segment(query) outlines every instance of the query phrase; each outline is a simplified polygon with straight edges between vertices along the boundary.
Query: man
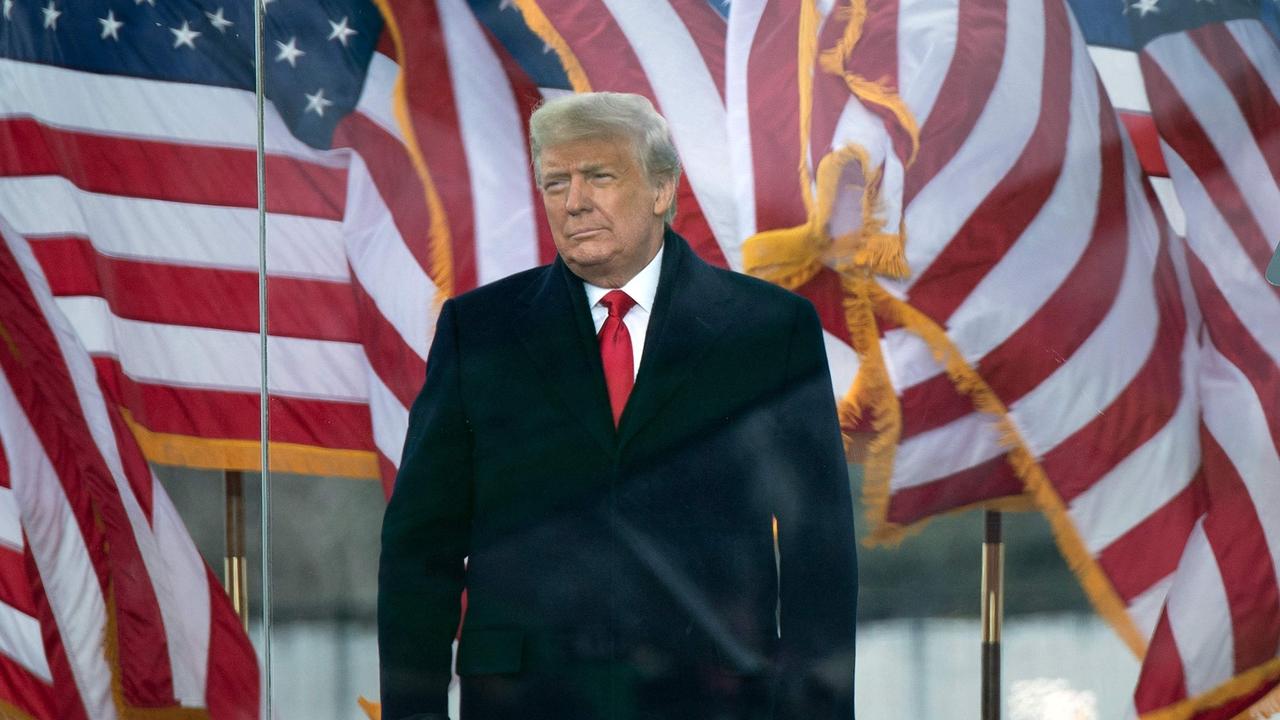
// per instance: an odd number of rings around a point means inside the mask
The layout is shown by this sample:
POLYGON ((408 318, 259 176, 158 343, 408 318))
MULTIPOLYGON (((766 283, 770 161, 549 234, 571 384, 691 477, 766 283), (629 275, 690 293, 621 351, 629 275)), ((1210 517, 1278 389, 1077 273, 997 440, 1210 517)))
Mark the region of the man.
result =
POLYGON ((856 574, 850 492, 818 318, 808 302, 769 284, 704 264, 667 225, 674 213, 679 162, 665 122, 642 96, 599 93, 564 97, 544 103, 531 117, 531 152, 559 259, 452 299, 442 307, 422 392, 413 407, 400 472, 384 519, 379 586, 379 625, 383 718, 446 718, 452 640, 459 629, 461 591, 468 591, 456 658, 464 720, 531 719, 852 718, 856 574))

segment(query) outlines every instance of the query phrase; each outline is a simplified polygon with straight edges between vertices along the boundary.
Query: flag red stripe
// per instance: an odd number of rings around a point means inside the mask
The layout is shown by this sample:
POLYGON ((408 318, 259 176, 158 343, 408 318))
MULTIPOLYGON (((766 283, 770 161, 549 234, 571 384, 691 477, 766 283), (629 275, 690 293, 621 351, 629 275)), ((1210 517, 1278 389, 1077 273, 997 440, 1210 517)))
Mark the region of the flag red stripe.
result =
MULTIPOLYGON (((131 411, 136 421, 153 432, 214 439, 231 439, 257 441, 260 437, 259 393, 202 389, 144 382, 132 379, 125 374, 118 360, 108 357, 93 357, 99 380, 108 398, 116 399, 131 411)), ((298 443, 333 449, 372 450, 371 423, 367 404, 277 396, 272 396, 270 432, 271 441, 298 443)))
POLYGON ((890 497, 886 513, 886 520, 892 523, 905 525, 922 520, 932 515, 1000 497, 1020 495, 1024 490, 1023 483, 1015 474, 1005 457, 1001 455, 971 467, 938 479, 918 485, 896 489, 890 497))
POLYGON ((0 352, 0 367, 8 377, 16 398, 59 478, 96 571, 103 595, 115 595, 121 673, 126 699, 135 704, 173 702, 173 687, 164 627, 154 591, 149 582, 110 582, 110 577, 146 577, 147 572, 106 461, 101 454, 86 423, 66 361, 19 264, 7 244, 0 244, 0 308, 7 308, 2 319, 18 353, 0 352))
MULTIPOLYGON (((1241 190, 1232 179, 1224 161, 1215 151, 1207 135, 1179 94, 1177 88, 1145 50, 1139 57, 1147 91, 1153 106, 1153 113, 1161 136, 1185 161, 1202 185, 1243 248, 1257 267, 1259 275, 1263 275, 1270 260, 1272 249, 1267 238, 1246 203, 1241 190)), ((1272 288, 1279 295, 1280 288, 1272 288)))
POLYGON ((725 95, 725 67, 726 21, 704 0, 670 0, 671 6, 694 41, 723 102, 725 95))
MULTIPOLYGON (((790 3, 774 0, 765 4, 751 45, 746 74, 754 184, 756 228, 762 230, 797 226, 804 223, 807 217, 796 169, 801 159, 798 117, 796 112, 778 112, 777 108, 789 109, 797 106, 799 99, 796 88, 796 41, 799 25, 799 14, 790 3)), ((818 97, 828 98, 830 91, 822 91, 834 78, 818 76, 814 82, 815 110, 818 97)), ((844 89, 842 98, 847 101, 849 93, 844 89)), ((826 147, 814 149, 819 154, 826 147)))
MULTIPOLYGON (((172 142, 108 136, 52 128, 30 118, 0 119, 0 147, 21 148, 21 152, 10 152, 0 155, 0 176, 59 175, 83 190, 118 196, 245 208, 257 208, 255 150, 180 144, 172 142)), ((270 153, 265 159, 268 183, 267 211, 338 220, 343 216, 347 171, 270 153)))
POLYGON ((852 346, 852 340, 844 309, 845 294, 840 276, 836 271, 824 266, 805 284, 797 288, 795 292, 809 300, 817 312, 824 330, 838 338, 846 344, 852 346))
MULTIPOLYGON (((46 273, 54 296, 92 296, 104 298, 115 316, 139 321, 247 332, 258 332, 258 276, 256 271, 207 268, 114 257, 100 253, 89 239, 77 235, 33 240, 30 246, 46 273)), ((272 335, 347 342, 359 341, 350 287, 347 283, 270 275, 268 281, 268 329, 272 335)))
POLYGON ((1205 320, 1205 325, 1214 346, 1226 358, 1248 379, 1257 396, 1263 403, 1272 441, 1275 447, 1280 451, 1280 414, 1275 407, 1275 399, 1280 397, 1280 369, 1236 315, 1210 275, 1208 270, 1192 249, 1188 248, 1187 264, 1193 287, 1205 320))
POLYGON ((33 674, 16 661, 0 655, 0 701, 16 708, 33 718, 53 720, 56 716, 53 707, 52 687, 33 674))
POLYGON ((430 276, 431 260, 430 213, 426 205, 424 186, 402 142, 396 137, 361 113, 351 113, 344 117, 335 128, 333 143, 334 147, 349 147, 356 151, 364 161, 375 188, 387 207, 404 243, 425 273, 430 276))
POLYGON ((1270 171, 1272 182, 1280 182, 1280 105, 1249 56, 1236 40, 1233 34, 1223 24, 1210 24, 1188 31, 1188 35, 1231 93, 1270 171))
POLYGON ((373 370, 398 400, 407 408, 411 406, 425 379, 426 369, 425 361, 407 344, 396 330, 378 310, 372 298, 359 283, 352 283, 360 326, 363 332, 362 342, 366 356, 373 370))
MULTIPOLYGON (((450 63, 439 16, 434 4, 395 0, 392 4, 400 28, 411 28, 417 39, 404 45, 405 56, 400 58, 401 74, 404 81, 409 114, 420 149, 444 208, 450 233, 453 265, 453 290, 455 294, 475 287, 477 278, 474 210, 471 198, 471 185, 464 145, 459 134, 459 118, 449 70, 450 63)), ((407 243, 412 244, 412 234, 404 234, 407 243)), ((424 232, 430 224, 418 226, 424 232)))
POLYGON ((0 601, 25 614, 35 616, 37 611, 30 590, 30 583, 27 572, 24 550, 6 545, 0 545, 0 601))
POLYGON ((206 581, 211 596, 210 611, 210 632, 205 697, 210 718, 225 718, 229 720, 247 720, 259 718, 260 687, 256 655, 226 596, 221 593, 218 581, 206 565, 206 581))
POLYGON ((1200 434, 1203 462, 1212 509, 1205 518, 1204 529, 1221 573, 1232 620, 1233 646, 1236 673, 1243 672, 1276 656, 1280 648, 1280 589, 1262 521, 1245 484, 1238 471, 1206 426, 1202 425, 1200 434))
MULTIPOLYGON (((1046 2, 1044 65, 1040 112, 1036 126, 1015 164, 982 202, 946 246, 922 273, 910 291, 910 301, 917 308, 943 326, 955 310, 1026 230, 1049 199, 1062 173, 1071 114, 1071 27, 1061 2, 1046 2)), ((1115 153, 1103 152, 1103 181, 1109 179, 1106 160, 1115 153)), ((1103 117, 1103 128, 1109 127, 1111 118, 1103 117)), ((1108 104, 1103 102, 1105 112, 1112 112, 1108 104)))
POLYGON ((1007 40, 1007 24, 1006 9, 1003 3, 990 3, 983 0, 959 0, 956 45, 947 73, 920 134, 920 150, 915 163, 905 172, 904 203, 909 204, 921 190, 949 163, 972 132, 987 104, 999 74, 991 69, 1001 67, 1007 40))
MULTIPOLYGON (((831 149, 839 118, 852 95, 843 77, 831 74, 818 66, 813 69, 813 97, 810 126, 810 136, 809 159, 811 166, 816 168, 824 153, 831 149)), ((817 46, 820 53, 834 47, 843 34, 847 21, 842 12, 830 12, 819 29, 817 46)), ((795 95, 795 67, 786 63, 774 63, 789 71, 791 78, 789 84, 781 86, 773 91, 785 97, 795 95)), ((766 116, 772 113, 754 111, 751 122, 756 122, 756 115, 766 116)), ((759 59, 764 65, 772 65, 767 62, 769 55, 762 53, 759 59)), ((896 57, 892 59, 878 59, 896 66, 896 57)), ((761 107, 771 107, 766 103, 752 103, 761 107)), ((869 9, 869 14, 879 13, 878 7, 875 11, 869 9)), ((793 122, 797 119, 791 114, 787 115, 793 122)), ((863 50, 860 39, 858 53, 863 50)), ((870 38, 864 32, 864 39, 870 38)), ((790 54, 780 56, 790 58, 790 54)), ((776 72, 780 68, 771 68, 776 72)))
POLYGON ((1134 700, 1139 713, 1144 714, 1186 698, 1187 694, 1182 659, 1173 634, 1166 610, 1162 612, 1141 668, 1134 700))
POLYGON ((1173 418, 1184 392, 1194 392, 1194 388, 1184 388, 1182 384, 1180 354, 1186 335, 1186 319, 1167 242, 1162 245, 1153 274, 1160 319, 1154 343, 1146 361, 1122 392, 1092 420, 1044 454, 1041 464, 1062 500, 1069 503, 1108 473, 1121 461, 1154 437, 1173 418), (1097 448, 1106 448, 1107 452, 1098 452, 1097 448))
POLYGON ((1122 600, 1129 603, 1175 571, 1182 554, 1185 543, 1195 523, 1208 507, 1204 489, 1204 472, 1202 468, 1185 488, 1171 499, 1097 553, 1098 564, 1122 600))
POLYGON ((377 453, 377 458, 384 498, 389 500, 393 489, 397 470, 396 464, 380 450, 377 453))
POLYGON ((1127 130, 1144 173, 1149 176, 1168 177, 1169 174, 1160 145, 1159 136, 1155 121, 1149 113, 1125 110, 1118 110, 1118 115, 1127 130))
MULTIPOLYGON (((1123 153, 1118 140, 1118 129, 1108 103, 1101 103, 1100 192, 1091 238, 1064 281, 1035 314, 978 362, 976 369, 1006 405, 1011 405, 1048 379, 1090 337, 1112 308, 1121 283, 1128 245, 1123 153)), ((1016 183, 1003 183, 925 273, 910 295, 918 309, 939 313, 939 322, 948 317, 960 300, 973 289, 992 264, 1017 238, 1038 209, 1019 203, 1008 203, 1008 193, 1017 195, 1016 183)), ((941 426, 972 413, 972 401, 953 392, 948 376, 939 375, 902 391, 903 440, 941 426)), ((1044 141, 1032 141, 1019 164, 1027 163, 1026 171, 1033 175, 1040 156, 1031 150, 1044 141)), ((1046 173, 1050 187, 1058 176, 1046 173)), ((1015 171, 1006 181, 1021 174, 1015 171)))

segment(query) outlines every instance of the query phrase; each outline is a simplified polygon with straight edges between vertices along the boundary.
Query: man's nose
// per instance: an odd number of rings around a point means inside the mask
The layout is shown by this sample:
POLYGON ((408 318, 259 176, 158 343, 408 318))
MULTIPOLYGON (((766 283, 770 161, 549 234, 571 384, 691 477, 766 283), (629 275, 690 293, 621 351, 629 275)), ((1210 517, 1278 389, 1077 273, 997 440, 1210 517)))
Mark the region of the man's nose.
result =
POLYGON ((566 210, 571 214, 578 214, 592 209, 590 187, 583 177, 574 176, 570 178, 569 186, 565 201, 566 210))

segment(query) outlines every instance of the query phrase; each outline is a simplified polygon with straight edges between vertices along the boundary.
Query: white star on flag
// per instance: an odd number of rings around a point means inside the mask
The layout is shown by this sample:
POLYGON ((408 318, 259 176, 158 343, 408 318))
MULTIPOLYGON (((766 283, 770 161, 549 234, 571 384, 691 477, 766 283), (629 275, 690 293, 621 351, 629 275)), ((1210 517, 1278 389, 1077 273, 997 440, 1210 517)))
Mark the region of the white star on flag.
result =
POLYGON ((304 112, 314 112, 319 116, 323 116, 325 109, 333 104, 333 101, 324 98, 324 90, 321 88, 314 94, 308 94, 304 93, 308 101, 304 112))
POLYGON ((97 18, 102 26, 101 40, 109 37, 114 40, 119 40, 118 35, 118 29, 125 24, 115 18, 113 10, 109 10, 108 15, 104 18, 97 18))
POLYGON ((55 9, 55 0, 50 0, 49 4, 41 10, 44 16, 43 25, 45 29, 57 29, 57 21, 62 12, 55 9))
POLYGON ((205 13, 212 25, 221 33, 225 33, 226 28, 232 26, 233 22, 224 18, 224 9, 218 6, 216 13, 205 13))
POLYGON ((291 38, 287 44, 279 41, 275 41, 279 51, 276 57, 276 61, 285 61, 289 63, 291 67, 296 67, 296 60, 306 52, 296 47, 296 36, 291 38))
POLYGON ((190 29, 189 22, 184 21, 181 28, 169 28, 175 37, 173 48, 175 49, 184 45, 194 49, 194 40, 203 33, 190 29))
POLYGON ((3 17, 7 20, 11 18, 11 12, 14 4, 14 0, 3 0, 3 17))
POLYGON ((332 27, 332 31, 327 40, 338 40, 345 48, 348 44, 348 40, 351 35, 357 34, 357 31, 348 26, 349 18, 345 15, 340 22, 336 23, 330 20, 329 23, 332 27))
POLYGON ((1134 3, 1131 7, 1139 11, 1140 17, 1144 17, 1148 14, 1154 12, 1159 12, 1159 8, 1157 7, 1159 0, 1138 0, 1138 2, 1134 3))
POLYGON ((140 5, 144 3, 144 2, 151 6, 155 7, 155 0, 135 0, 135 5, 140 5))

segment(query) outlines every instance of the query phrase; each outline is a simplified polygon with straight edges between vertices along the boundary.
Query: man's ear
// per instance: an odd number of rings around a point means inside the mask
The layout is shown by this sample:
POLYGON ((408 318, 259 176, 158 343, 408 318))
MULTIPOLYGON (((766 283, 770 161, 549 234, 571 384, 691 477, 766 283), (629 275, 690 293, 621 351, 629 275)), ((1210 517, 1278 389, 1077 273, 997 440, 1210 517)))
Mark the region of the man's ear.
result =
POLYGON ((659 185, 656 190, 655 195, 653 211, 655 215, 660 216, 664 215, 669 207, 674 203, 674 198, 676 190, 676 182, 673 180, 667 180, 659 185))

